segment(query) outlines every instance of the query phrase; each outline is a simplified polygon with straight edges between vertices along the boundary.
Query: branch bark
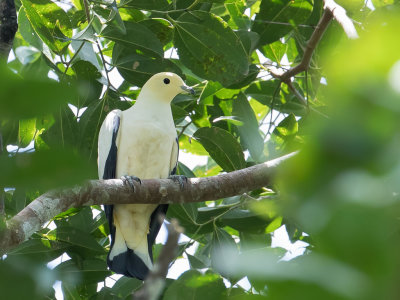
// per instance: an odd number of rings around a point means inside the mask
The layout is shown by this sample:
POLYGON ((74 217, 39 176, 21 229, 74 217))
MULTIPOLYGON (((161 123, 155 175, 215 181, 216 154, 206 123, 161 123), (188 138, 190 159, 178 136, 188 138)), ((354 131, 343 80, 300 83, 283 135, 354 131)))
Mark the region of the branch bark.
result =
POLYGON ((240 170, 215 176, 203 178, 190 178, 182 189, 179 184, 170 179, 154 179, 142 180, 141 184, 136 182, 134 191, 120 179, 100 180, 89 180, 85 185, 67 189, 47 192, 36 199, 15 216, 7 222, 7 227, 0 231, 0 254, 4 253, 20 244, 41 228, 42 225, 50 220, 60 213, 65 211, 72 207, 106 204, 141 204, 180 203, 201 202, 239 195, 269 185, 278 166, 297 153, 292 153, 270 161, 240 170))
POLYGON ((149 274, 144 283, 141 289, 134 293, 133 300, 157 300, 162 292, 165 285, 165 279, 167 275, 170 264, 176 256, 178 248, 178 242, 180 234, 183 232, 183 228, 180 227, 175 219, 172 219, 170 224, 167 225, 168 231, 168 237, 166 242, 162 249, 157 261, 153 269, 149 274))
POLYGON ((0 0, 0 62, 4 61, 7 62, 8 56, 13 44, 14 37, 18 29, 16 9, 15 7, 14 0, 0 0))

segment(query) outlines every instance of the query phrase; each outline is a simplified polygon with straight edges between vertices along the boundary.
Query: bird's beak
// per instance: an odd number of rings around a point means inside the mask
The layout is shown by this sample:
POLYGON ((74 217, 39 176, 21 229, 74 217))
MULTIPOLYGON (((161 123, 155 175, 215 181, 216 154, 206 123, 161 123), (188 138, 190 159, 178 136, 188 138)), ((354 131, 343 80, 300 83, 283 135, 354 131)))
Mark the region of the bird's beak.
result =
POLYGON ((184 85, 183 86, 182 84, 181 89, 186 92, 192 94, 190 95, 195 95, 195 93, 194 89, 188 86, 184 85))

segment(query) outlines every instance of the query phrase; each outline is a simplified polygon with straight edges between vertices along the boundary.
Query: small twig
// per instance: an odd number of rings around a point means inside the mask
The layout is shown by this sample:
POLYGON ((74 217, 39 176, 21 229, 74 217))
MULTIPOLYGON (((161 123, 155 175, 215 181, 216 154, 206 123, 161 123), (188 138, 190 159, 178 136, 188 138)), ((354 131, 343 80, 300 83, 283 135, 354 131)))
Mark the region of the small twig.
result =
POLYGON ((102 50, 99 44, 100 43, 96 41, 96 44, 100 54, 103 65, 105 71, 108 84, 107 89, 111 86, 112 86, 109 76, 108 71, 106 66, 106 62, 102 52, 102 50))
POLYGON ((308 107, 308 105, 307 101, 294 86, 292 81, 290 81, 285 84, 287 84, 289 88, 293 93, 302 103, 305 107, 308 107))
MULTIPOLYGON (((73 57, 67 62, 68 63, 62 62, 66 64, 65 70, 64 71, 63 76, 65 76, 71 65, 71 64, 75 58, 79 53, 83 47, 85 42, 86 41, 83 41, 80 46, 74 54, 73 57)), ((60 58, 62 57, 61 55, 60 58)))
MULTIPOLYGON (((310 40, 307 43, 301 62, 296 66, 283 73, 282 75, 278 75, 279 79, 286 83, 290 81, 291 77, 308 69, 311 61, 312 55, 318 43, 321 39, 329 24, 333 17, 332 11, 326 10, 325 11, 311 36, 310 40)), ((276 76, 272 74, 274 77, 276 76)))
POLYGON ((195 0, 190 6, 185 9, 185 10, 189 10, 193 9, 196 5, 200 3, 200 0, 195 0))
POLYGON ((163 289, 165 285, 165 281, 168 271, 171 262, 176 256, 178 248, 178 242, 180 234, 183 232, 183 228, 179 226, 177 221, 174 219, 172 219, 170 224, 167 225, 168 231, 168 237, 166 242, 162 249, 157 261, 153 269, 149 274, 146 279, 141 289, 134 293, 133 298, 135 300, 157 300, 163 289))
POLYGON ((192 121, 189 122, 185 125, 182 127, 182 129, 177 138, 178 138, 178 141, 182 135, 183 135, 185 130, 186 130, 188 126, 190 126, 191 123, 192 125, 192 121))
POLYGON ((83 2, 85 10, 86 18, 88 22, 89 24, 91 20, 90 16, 90 12, 89 7, 88 0, 83 0, 83 2))

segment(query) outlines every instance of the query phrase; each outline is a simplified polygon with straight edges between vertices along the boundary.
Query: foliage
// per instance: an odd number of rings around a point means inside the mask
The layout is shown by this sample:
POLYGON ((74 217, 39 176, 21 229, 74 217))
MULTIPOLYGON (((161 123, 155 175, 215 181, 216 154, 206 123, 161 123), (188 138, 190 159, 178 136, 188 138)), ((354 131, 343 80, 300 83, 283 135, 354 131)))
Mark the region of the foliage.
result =
MULTIPOLYGON (((206 163, 191 169, 180 162, 178 172, 189 177, 207 176, 239 169, 297 150, 301 151, 279 174, 275 185, 244 195, 205 203, 171 205, 167 218, 178 218, 191 242, 180 244, 179 255, 188 259, 191 268, 175 280, 169 279, 162 299, 370 299, 398 299, 399 229, 398 225, 400 164, 399 158, 400 98, 400 43, 396 37, 399 25, 399 1, 373 1, 375 11, 353 0, 349 13, 358 23, 359 41, 348 41, 337 23, 333 22, 316 48, 310 69, 294 78, 293 85, 307 101, 307 107, 284 83, 272 78, 265 69, 271 65, 285 69, 301 60, 306 44, 323 12, 322 0, 276 1, 230 0, 222 1, 154 0, 88 1, 90 16, 86 16, 83 1, 20 0, 18 17, 19 29, 12 49, 16 58, 0 69, 0 131, 4 146, 0 162, 0 187, 4 188, 5 216, 8 220, 47 189, 82 183, 83 179, 96 178, 97 134, 105 115, 114 108, 126 109, 132 105, 145 81, 153 74, 162 71, 171 71, 181 75, 189 85, 195 86, 197 96, 180 95, 173 100, 172 109, 182 152, 208 157, 206 163), (288 262, 282 261, 285 251, 271 246, 272 233, 284 224, 292 242, 300 240, 308 243, 305 254, 288 262), (245 289, 235 284, 246 275, 252 287, 245 289), (187 249, 195 242, 196 248, 193 253, 187 249), (115 79, 118 72, 122 77, 122 84, 115 79), (17 145, 16 151, 6 145, 17 145)), ((85 207, 68 211, 54 218, 54 222, 12 251, 0 263, 0 283, 3 297, 9 299, 55 299, 55 292, 52 287, 56 280, 60 280, 64 299, 126 299, 142 285, 138 280, 122 277, 111 287, 97 287, 112 273, 106 269, 106 254, 109 247, 107 222, 99 207, 85 207), (65 253, 70 257, 53 268, 45 266, 65 253)))

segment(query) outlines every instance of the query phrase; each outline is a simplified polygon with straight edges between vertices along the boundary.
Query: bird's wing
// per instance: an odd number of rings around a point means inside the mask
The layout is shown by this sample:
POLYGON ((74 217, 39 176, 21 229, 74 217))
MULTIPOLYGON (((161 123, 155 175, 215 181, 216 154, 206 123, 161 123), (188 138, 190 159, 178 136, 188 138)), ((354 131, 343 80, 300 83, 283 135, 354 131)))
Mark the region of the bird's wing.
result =
MULTIPOLYGON (((100 179, 112 179, 116 177, 117 149, 117 141, 122 112, 119 110, 112 110, 106 117, 102 125, 99 133, 98 144, 98 171, 100 179)), ((109 223, 109 227, 110 231, 112 237, 116 236, 115 235, 115 227, 113 224, 113 205, 104 205, 104 211, 109 223)), ((113 238, 111 247, 113 246, 115 239, 113 238)))
MULTIPOLYGON (((151 260, 153 256, 152 253, 152 246, 154 243, 163 221, 163 216, 165 216, 168 208, 168 204, 162 204, 158 206, 152 214, 150 220, 149 230, 148 237, 148 245, 149 245, 148 249, 151 260)), ((179 150, 178 138, 176 138, 175 142, 172 147, 170 163, 170 174, 175 176, 177 169, 179 150)))
POLYGON ((98 142, 98 174, 100 179, 111 179, 116 177, 117 148, 117 141, 118 135, 121 116, 121 110, 112 110, 106 117, 102 125, 99 133, 98 142))

